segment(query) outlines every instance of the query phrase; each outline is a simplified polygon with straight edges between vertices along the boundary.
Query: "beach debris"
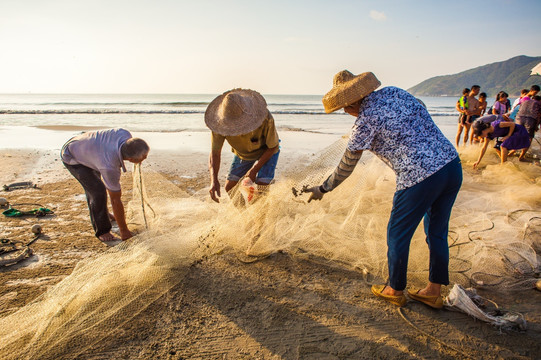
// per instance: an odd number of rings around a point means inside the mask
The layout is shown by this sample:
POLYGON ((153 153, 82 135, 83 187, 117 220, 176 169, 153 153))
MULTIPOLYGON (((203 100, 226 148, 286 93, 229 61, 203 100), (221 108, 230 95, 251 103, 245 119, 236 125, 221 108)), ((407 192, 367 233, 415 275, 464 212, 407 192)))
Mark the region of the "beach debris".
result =
POLYGON ((461 285, 455 284, 448 295, 444 300, 444 305, 452 309, 456 309, 482 321, 487 322, 504 329, 526 330, 527 326, 526 321, 521 313, 501 310, 495 302, 484 298, 478 295, 475 289, 472 288, 464 289, 461 285))
POLYGON ((33 255, 33 250, 29 247, 25 246, 20 249, 15 249, 7 253, 0 253, 0 266, 8 266, 13 265, 33 255))
POLYGON ((8 209, 2 212, 2 214, 8 217, 21 217, 27 215, 33 215, 37 217, 43 217, 47 215, 51 215, 54 214, 54 211, 45 207, 39 204, 19 203, 21 204, 15 204, 11 205, 8 209), (13 207, 22 205, 36 205, 40 207, 25 211, 19 210, 13 207))
POLYGON ((9 185, 3 185, 3 190, 7 192, 13 190, 17 189, 32 188, 37 188, 37 185, 32 183, 31 181, 24 181, 26 182, 21 182, 13 183, 9 185))
POLYGON ((41 225, 37 224, 34 224, 31 228, 32 233, 36 234, 40 234, 42 232, 42 228, 41 225))
POLYGON ((9 204, 8 200, 6 198, 2 197, 0 197, 0 206, 3 207, 9 204))
POLYGON ((28 246, 37 239, 38 235, 32 241, 25 245, 20 241, 15 241, 8 239, 3 238, 0 242, 0 266, 8 266, 13 265, 29 257, 33 254, 33 250, 28 246))
POLYGON ((17 240, 12 240, 5 238, 0 239, 0 266, 8 266, 13 265, 33 255, 33 250, 29 247, 40 238, 42 234, 42 227, 38 224, 34 224, 31 229, 32 233, 34 233, 34 238, 25 244, 21 241, 17 240))

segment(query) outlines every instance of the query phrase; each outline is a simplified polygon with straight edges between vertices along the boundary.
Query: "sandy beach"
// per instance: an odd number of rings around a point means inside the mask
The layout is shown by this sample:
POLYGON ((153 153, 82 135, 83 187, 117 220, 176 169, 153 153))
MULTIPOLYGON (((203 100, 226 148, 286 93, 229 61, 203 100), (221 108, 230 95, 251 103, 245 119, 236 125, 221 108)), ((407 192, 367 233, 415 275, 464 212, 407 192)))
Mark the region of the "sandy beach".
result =
MULTIPOLYGON (((541 348, 541 292, 531 289, 504 292, 479 289, 479 293, 495 301, 501 308, 522 313, 528 325, 527 331, 502 330, 462 313, 445 310, 437 311, 412 301, 402 310, 378 300, 370 292, 370 284, 384 281, 379 275, 361 271, 340 262, 306 253, 283 250, 273 252, 269 257, 250 263, 240 261, 238 249, 230 246, 190 258, 169 273, 174 279, 151 301, 141 302, 124 321, 107 321, 89 328, 90 340, 79 340, 76 347, 58 337, 56 346, 35 352, 40 358, 89 359, 319 359, 427 358, 460 359, 464 358, 507 359, 538 358, 541 348)), ((4 185, 18 181, 32 181, 40 187, 1 193, 12 203, 38 203, 55 211, 53 215, 40 218, 1 218, 2 237, 28 242, 31 238, 30 226, 38 222, 43 228, 43 235, 32 247, 34 255, 15 265, 0 269, 0 317, 13 316, 45 298, 48 291, 63 284, 81 261, 97 261, 114 250, 93 237, 84 196, 79 185, 62 166, 56 149, 7 149, 0 152, 4 169, 0 182, 4 185)), ((153 150, 143 169, 160 174, 181 191, 204 198, 208 180, 205 135, 183 134, 176 143, 179 148, 190 142, 191 152, 179 151, 165 141, 170 134, 141 134, 147 136, 153 150)), ((283 153, 279 169, 295 167, 300 158, 306 164, 318 156, 309 150, 314 139, 331 144, 337 137, 302 134, 294 150, 283 153)), ((28 338, 0 348, 4 358, 9 358, 23 347, 28 338)), ((122 177, 123 194, 126 204, 132 196, 132 176, 129 172, 122 177)), ((539 167, 529 163, 529 181, 539 188, 539 167)), ((130 247, 130 242, 153 241, 152 236, 140 229, 140 235, 122 245, 130 247)), ((221 174, 224 178, 230 159, 228 152, 224 151, 221 174)), ((285 131, 283 143, 292 143, 300 134, 285 131)), ((465 152, 462 163, 472 163, 473 152, 465 152)), ((469 176, 476 175, 468 168, 469 176)))
POLYGON ((479 1, 465 10, 455 2, 353 1, 338 3, 288 1, 130 1, 1 1, 0 42, 3 46, 0 79, 0 360, 176 360, 541 359, 541 58, 538 32, 541 1, 479 1), (475 41, 461 41, 469 28, 476 28, 475 41))

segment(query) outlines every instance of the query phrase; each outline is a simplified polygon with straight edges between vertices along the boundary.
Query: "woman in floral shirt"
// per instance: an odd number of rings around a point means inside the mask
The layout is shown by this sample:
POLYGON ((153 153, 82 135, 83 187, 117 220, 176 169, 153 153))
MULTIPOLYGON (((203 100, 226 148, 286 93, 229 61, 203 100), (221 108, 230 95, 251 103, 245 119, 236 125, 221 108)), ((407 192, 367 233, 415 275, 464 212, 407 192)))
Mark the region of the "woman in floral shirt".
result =
POLYGON ((340 163, 334 172, 322 185, 309 188, 310 200, 320 200, 324 194, 334 189, 350 175, 365 149, 370 150, 396 172, 396 189, 387 233, 389 285, 372 285, 372 292, 377 296, 401 307, 407 302, 404 292, 406 285, 408 256, 411 239, 420 221, 424 218, 424 225, 430 256, 429 282, 425 288, 408 291, 409 297, 435 308, 442 308, 441 285, 449 285, 448 265, 449 261, 448 239, 448 226, 451 210, 462 182, 462 170, 459 157, 453 145, 448 141, 435 124, 427 111, 416 98, 404 90, 394 87, 386 87, 376 91, 380 84, 372 73, 366 73, 356 76, 346 70, 335 75, 333 89, 322 98, 327 114, 343 107, 345 112, 357 118, 352 131, 347 148, 340 163))

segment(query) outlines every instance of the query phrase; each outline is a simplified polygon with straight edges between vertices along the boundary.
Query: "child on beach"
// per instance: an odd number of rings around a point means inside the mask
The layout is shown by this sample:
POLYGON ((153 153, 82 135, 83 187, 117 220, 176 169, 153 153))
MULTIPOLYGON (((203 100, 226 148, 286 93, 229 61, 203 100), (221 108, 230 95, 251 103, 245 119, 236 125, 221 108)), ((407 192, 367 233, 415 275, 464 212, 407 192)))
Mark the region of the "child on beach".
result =
POLYGON ((485 114, 487 107, 487 103, 486 98, 487 100, 487 94, 484 92, 483 92, 479 94, 479 106, 480 112, 481 110, 480 116, 482 116, 485 114))
POLYGON ((518 105, 521 103, 522 98, 523 98, 528 95, 529 90, 527 89, 522 89, 521 92, 520 97, 515 100, 512 105, 512 109, 513 109, 518 105))
POLYGON ((460 139, 463 129, 466 125, 468 120, 468 113, 467 115, 468 108, 468 95, 470 92, 470 88, 464 88, 462 92, 463 95, 459 99, 456 104, 455 108, 459 113, 458 124, 458 128, 456 138, 455 140, 457 148, 459 145, 460 139))
POLYGON ((503 91, 501 91, 496 95, 496 100, 493 106, 492 107, 492 114, 498 115, 502 115, 507 113, 510 109, 510 107, 508 103, 509 102, 507 93, 503 91))
POLYGON ((521 104, 526 101, 530 100, 539 93, 540 89, 541 88, 537 85, 532 85, 532 86, 527 94, 519 100, 518 104, 521 104))

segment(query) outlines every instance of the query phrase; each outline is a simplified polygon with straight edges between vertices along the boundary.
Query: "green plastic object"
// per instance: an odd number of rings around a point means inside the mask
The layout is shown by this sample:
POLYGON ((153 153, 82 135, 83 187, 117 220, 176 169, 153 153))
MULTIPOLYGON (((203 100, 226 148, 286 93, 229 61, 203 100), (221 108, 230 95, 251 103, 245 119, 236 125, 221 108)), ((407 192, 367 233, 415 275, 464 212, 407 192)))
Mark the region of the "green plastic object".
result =
POLYGON ((44 216, 49 214, 53 214, 53 211, 47 208, 42 207, 30 210, 31 211, 21 211, 12 207, 8 208, 10 209, 4 210, 2 214, 8 217, 20 217, 26 215, 34 215, 38 217, 44 216))

